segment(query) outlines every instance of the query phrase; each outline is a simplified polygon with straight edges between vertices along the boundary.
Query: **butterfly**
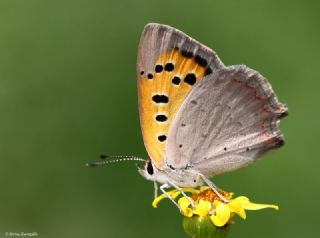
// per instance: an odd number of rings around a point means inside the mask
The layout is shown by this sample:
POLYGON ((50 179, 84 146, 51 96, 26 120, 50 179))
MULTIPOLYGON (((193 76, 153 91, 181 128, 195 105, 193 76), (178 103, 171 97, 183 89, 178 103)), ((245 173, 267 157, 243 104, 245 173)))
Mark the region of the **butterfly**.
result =
MULTIPOLYGON (((155 195, 157 191, 157 183, 163 184, 159 188, 170 198, 165 189, 171 187, 175 188, 182 192, 181 187, 196 187, 206 184, 219 194, 210 177, 242 168, 251 164, 261 157, 265 153, 278 148, 284 145, 284 138, 278 126, 280 119, 288 114, 288 109, 286 105, 279 102, 269 83, 260 73, 243 65, 225 66, 214 51, 198 42, 179 30, 166 25, 151 23, 146 25, 142 34, 139 47, 137 61, 138 95, 140 121, 144 143, 149 156, 144 167, 139 169, 139 173, 148 180, 155 181, 155 195)), ((127 157, 127 160, 141 160, 134 157, 127 157)), ((175 201, 170 199, 178 206, 175 201)))

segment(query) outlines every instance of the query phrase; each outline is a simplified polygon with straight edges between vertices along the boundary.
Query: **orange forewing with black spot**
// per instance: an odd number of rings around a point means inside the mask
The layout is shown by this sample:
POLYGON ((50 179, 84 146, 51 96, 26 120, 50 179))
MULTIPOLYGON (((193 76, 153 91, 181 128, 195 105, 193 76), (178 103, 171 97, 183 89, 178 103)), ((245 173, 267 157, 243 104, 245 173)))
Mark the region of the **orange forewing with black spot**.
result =
POLYGON ((161 168, 163 165, 165 150, 166 137, 168 133, 169 127, 177 112, 185 98, 195 83, 203 78, 207 70, 206 65, 201 65, 196 61, 195 57, 189 57, 192 55, 184 55, 179 49, 174 49, 169 52, 160 56, 154 65, 154 69, 153 72, 147 72, 142 74, 139 86, 140 114, 141 126, 146 147, 150 156, 157 167, 161 168))
POLYGON ((151 160, 158 169, 163 169, 165 164, 165 151, 168 132, 177 112, 183 103, 186 97, 193 87, 207 75, 213 74, 217 70, 224 66, 214 51, 205 46, 178 30, 169 26, 153 23, 146 25, 141 37, 138 53, 137 68, 140 121, 145 145, 151 160))

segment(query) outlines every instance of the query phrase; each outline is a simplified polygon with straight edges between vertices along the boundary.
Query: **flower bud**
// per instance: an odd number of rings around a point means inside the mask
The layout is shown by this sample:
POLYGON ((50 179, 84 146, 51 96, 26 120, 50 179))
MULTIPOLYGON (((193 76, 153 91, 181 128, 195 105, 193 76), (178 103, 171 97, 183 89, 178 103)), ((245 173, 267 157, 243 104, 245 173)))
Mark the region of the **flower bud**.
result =
POLYGON ((191 217, 183 217, 183 227, 185 231, 190 237, 195 238, 225 238, 227 235, 229 230, 229 226, 228 224, 222 227, 218 227, 213 224, 209 217, 204 217, 195 216, 191 217))

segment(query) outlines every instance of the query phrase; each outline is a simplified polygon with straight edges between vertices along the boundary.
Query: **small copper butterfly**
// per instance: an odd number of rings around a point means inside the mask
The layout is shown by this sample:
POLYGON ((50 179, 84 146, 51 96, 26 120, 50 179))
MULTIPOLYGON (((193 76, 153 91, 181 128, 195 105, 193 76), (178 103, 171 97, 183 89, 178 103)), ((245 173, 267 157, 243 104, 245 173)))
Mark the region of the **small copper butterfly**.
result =
MULTIPOLYGON (((173 187, 181 191, 181 187, 195 187, 206 184, 219 194, 214 184, 208 179, 213 176, 231 171, 250 165, 267 152, 280 147, 284 144, 283 136, 278 126, 280 119, 288 114, 287 106, 279 102, 269 83, 260 73, 243 65, 225 66, 214 51, 198 42, 175 28, 160 24, 151 23, 145 26, 139 45, 137 65, 138 89, 140 121, 145 146, 150 158, 146 160, 144 168, 139 170, 140 174, 147 179, 162 184, 159 189, 170 198, 164 189, 173 187)), ((120 157, 121 160, 143 160, 135 157, 120 157)), ((96 166, 99 162, 89 164, 96 166)))

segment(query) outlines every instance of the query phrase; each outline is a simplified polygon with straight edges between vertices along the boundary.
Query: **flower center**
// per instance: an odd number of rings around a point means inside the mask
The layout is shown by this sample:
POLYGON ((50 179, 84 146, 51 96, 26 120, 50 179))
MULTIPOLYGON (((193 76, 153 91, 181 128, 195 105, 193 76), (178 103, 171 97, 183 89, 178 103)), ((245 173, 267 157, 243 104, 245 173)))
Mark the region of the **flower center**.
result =
MULTIPOLYGON (((208 188, 201 191, 197 194, 193 193, 191 196, 193 200, 197 203, 202 199, 203 200, 207 201, 212 202, 216 200, 220 201, 221 202, 225 203, 214 191, 209 188, 208 188)), ((221 195, 227 199, 229 199, 232 197, 233 193, 226 192, 222 190, 218 190, 221 195)))

